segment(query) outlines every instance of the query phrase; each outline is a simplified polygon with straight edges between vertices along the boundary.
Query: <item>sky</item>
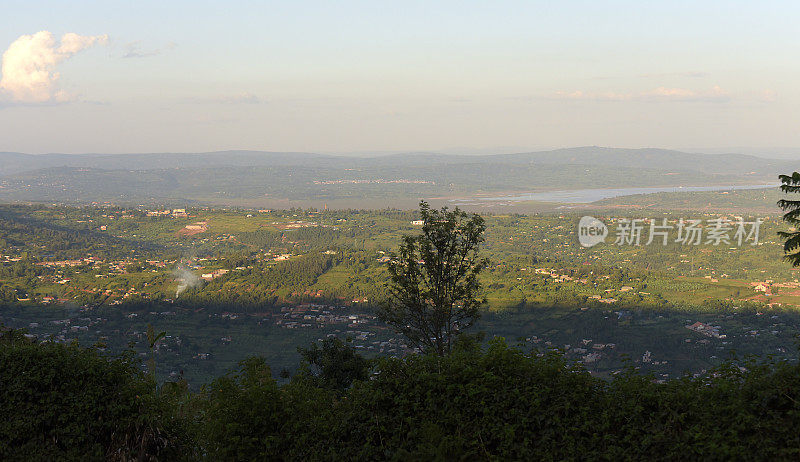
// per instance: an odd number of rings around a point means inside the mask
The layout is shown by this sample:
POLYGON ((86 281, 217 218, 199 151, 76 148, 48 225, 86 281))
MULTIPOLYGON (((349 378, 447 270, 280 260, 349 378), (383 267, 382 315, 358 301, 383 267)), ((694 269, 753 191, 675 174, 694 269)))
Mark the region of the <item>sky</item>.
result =
POLYGON ((800 2, 753 1, 428 1, 179 1, 69 1, 4 0, 0 5, 0 50, 3 54, 0 84, 0 151, 81 153, 190 152, 236 149, 357 153, 433 150, 506 151, 592 145, 720 150, 735 146, 758 150, 800 146, 800 35, 796 32, 800 2))

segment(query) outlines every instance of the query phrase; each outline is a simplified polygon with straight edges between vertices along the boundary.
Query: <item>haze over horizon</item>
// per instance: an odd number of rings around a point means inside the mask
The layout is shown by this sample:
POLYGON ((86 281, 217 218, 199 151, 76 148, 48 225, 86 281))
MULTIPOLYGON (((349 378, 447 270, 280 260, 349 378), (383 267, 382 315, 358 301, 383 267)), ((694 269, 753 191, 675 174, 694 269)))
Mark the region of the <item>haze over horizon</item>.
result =
POLYGON ((438 149, 403 150, 389 150, 327 151, 323 150, 311 151, 283 151, 267 149, 248 149, 200 150, 191 152, 177 151, 113 152, 30 152, 0 151, 1 152, 39 156, 54 155, 97 155, 101 156, 110 155, 168 154, 204 154, 220 152, 238 152, 271 153, 292 152, 340 157, 363 158, 372 158, 395 155, 424 153, 428 154, 460 156, 486 156, 512 154, 564 151, 586 148, 646 150, 666 150, 686 153, 706 155, 724 155, 728 154, 745 155, 767 159, 780 160, 800 160, 800 148, 788 147, 761 147, 684 148, 668 149, 654 146, 632 147, 628 148, 613 146, 560 146, 522 147, 500 146, 481 148, 457 147, 438 149))
POLYGON ((761 3, 679 2, 645 5, 632 1, 552 3, 509 1, 491 3, 409 2, 394 5, 363 2, 293 4, 273 2, 258 5, 144 1, 126 5, 96 1, 56 2, 8 2, 1 9, 13 22, 0 30, 0 49, 3 53, 0 93, 0 150, 34 153, 202 152, 233 149, 320 152, 452 151, 454 146, 483 153, 497 146, 527 147, 521 150, 576 146, 654 147, 705 152, 741 145, 768 152, 778 146, 800 146, 796 111, 800 98, 795 82, 800 75, 795 21, 800 5, 774 1, 761 3))

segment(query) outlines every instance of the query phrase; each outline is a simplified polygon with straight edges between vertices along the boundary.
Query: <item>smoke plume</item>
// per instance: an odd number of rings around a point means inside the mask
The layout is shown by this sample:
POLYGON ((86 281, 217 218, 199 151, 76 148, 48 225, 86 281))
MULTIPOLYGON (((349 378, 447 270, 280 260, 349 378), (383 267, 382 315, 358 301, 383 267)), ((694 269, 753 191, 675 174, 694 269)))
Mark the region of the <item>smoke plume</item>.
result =
POLYGON ((201 284, 202 280, 195 274, 184 266, 178 266, 173 270, 173 274, 179 283, 175 294, 176 298, 187 289, 196 287, 201 284))

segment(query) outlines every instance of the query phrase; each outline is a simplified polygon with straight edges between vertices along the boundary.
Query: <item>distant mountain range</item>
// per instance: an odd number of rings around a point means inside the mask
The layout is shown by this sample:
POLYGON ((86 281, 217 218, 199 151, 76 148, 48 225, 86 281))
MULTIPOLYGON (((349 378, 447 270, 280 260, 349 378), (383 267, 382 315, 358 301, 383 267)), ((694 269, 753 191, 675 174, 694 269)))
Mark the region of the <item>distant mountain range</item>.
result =
POLYGON ((358 158, 297 152, 226 151, 203 153, 97 154, 51 154, 35 155, 7 152, 0 153, 0 201, 90 202, 98 201, 162 203, 180 201, 215 204, 268 204, 354 203, 366 199, 391 206, 392 201, 434 197, 458 197, 505 192, 590 188, 777 183, 777 175, 799 169, 796 162, 736 154, 697 154, 661 149, 625 149, 598 147, 580 147, 547 151, 491 155, 451 155, 431 153, 410 153, 358 158))

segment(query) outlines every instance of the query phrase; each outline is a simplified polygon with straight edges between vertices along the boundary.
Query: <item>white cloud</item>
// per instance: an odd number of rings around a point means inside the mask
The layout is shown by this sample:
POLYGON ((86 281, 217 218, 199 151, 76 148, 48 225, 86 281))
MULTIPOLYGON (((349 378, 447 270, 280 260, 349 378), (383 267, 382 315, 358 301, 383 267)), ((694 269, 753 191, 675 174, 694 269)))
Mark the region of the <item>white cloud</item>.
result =
POLYGON ((682 88, 660 87, 644 92, 630 93, 602 92, 598 93, 578 91, 567 92, 563 91, 556 92, 553 96, 557 99, 588 100, 599 101, 664 101, 687 102, 726 102, 731 99, 729 93, 717 85, 708 90, 699 91, 682 88))
POLYGON ((162 48, 145 50, 141 48, 141 41, 136 41, 125 44, 125 51, 122 57, 125 58, 143 58, 155 56, 160 54, 164 51, 173 49, 178 45, 173 42, 169 42, 162 48))
POLYGON ((693 98, 698 94, 694 91, 686 89, 678 88, 659 87, 655 89, 643 94, 644 96, 651 97, 676 98, 681 99, 688 98, 693 98))
POLYGON ((7 48, 2 57, 2 79, 0 79, 0 90, 14 102, 27 103, 67 102, 71 97, 58 87, 59 74, 56 70, 57 65, 82 50, 97 44, 107 44, 108 35, 94 36, 83 36, 73 33, 64 34, 58 44, 50 31, 41 31, 31 35, 22 35, 7 48))

